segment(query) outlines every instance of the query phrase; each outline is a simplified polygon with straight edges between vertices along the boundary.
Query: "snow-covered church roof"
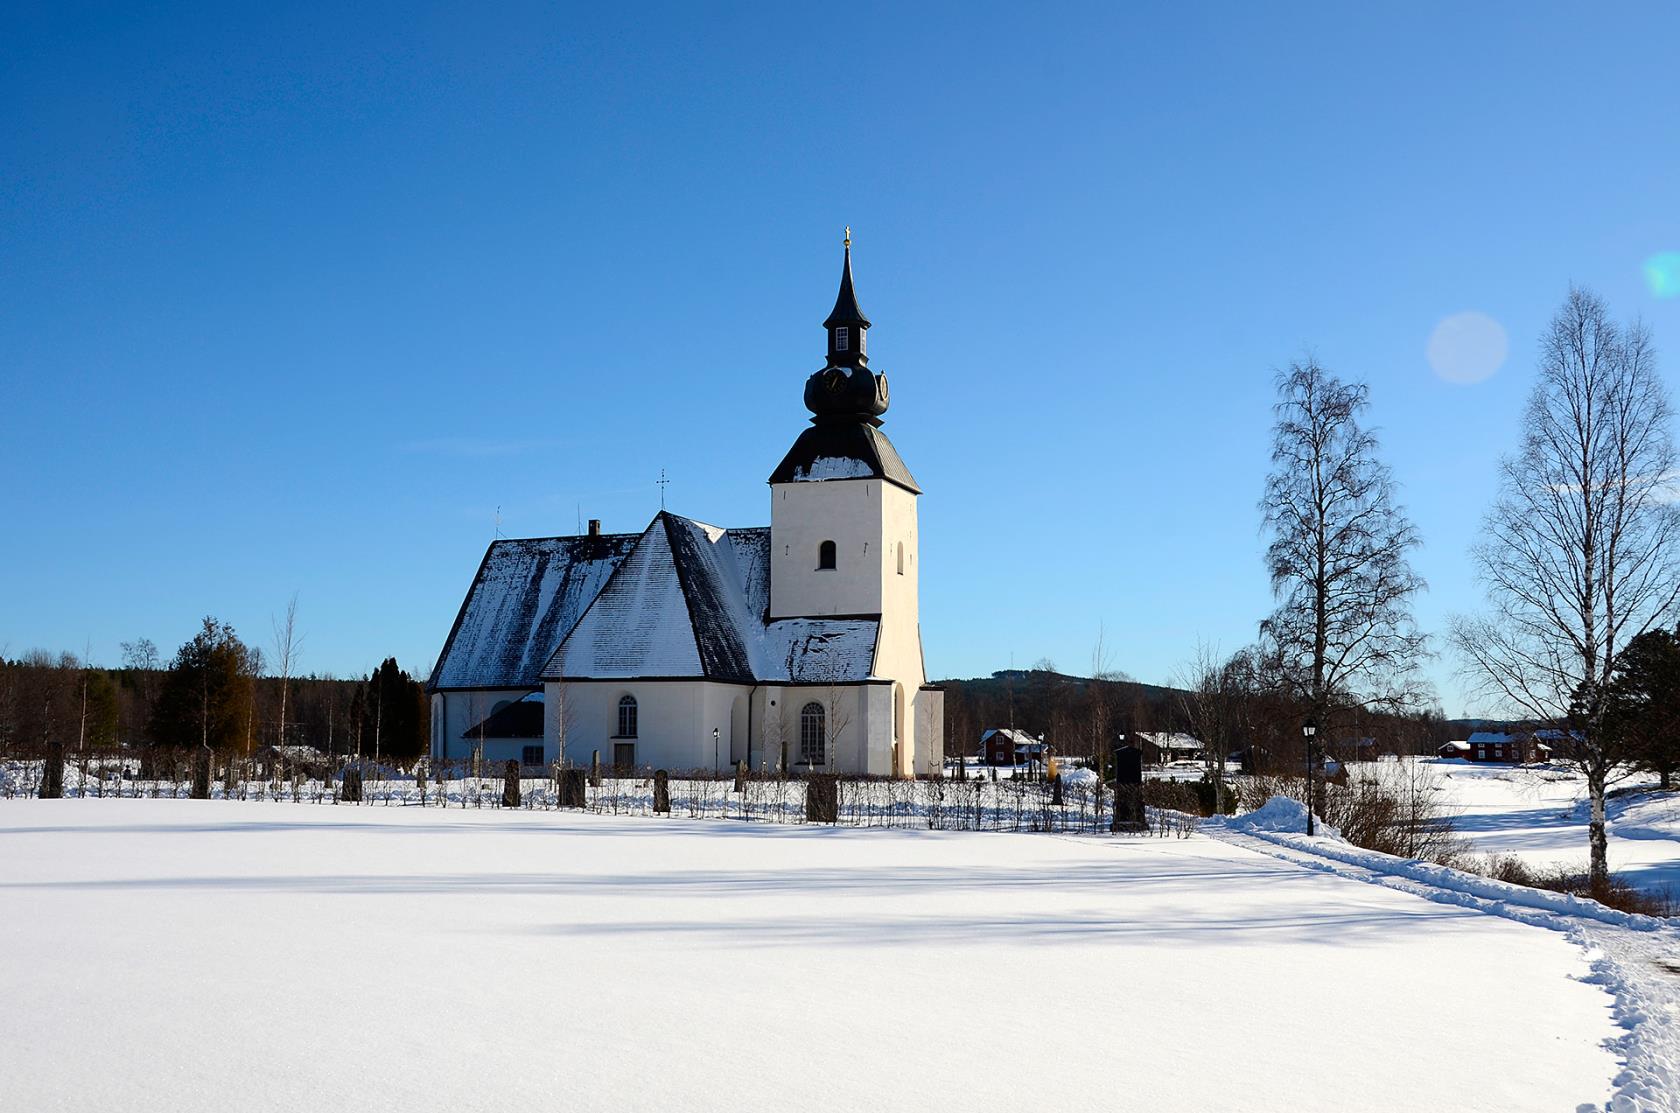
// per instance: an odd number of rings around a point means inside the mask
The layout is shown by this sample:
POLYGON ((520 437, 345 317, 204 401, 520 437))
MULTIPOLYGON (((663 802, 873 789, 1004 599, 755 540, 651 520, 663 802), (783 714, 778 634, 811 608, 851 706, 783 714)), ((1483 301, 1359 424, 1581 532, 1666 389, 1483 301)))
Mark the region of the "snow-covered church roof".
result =
POLYGON ((919 486, 888 437, 876 426, 867 422, 834 423, 825 421, 804 430, 769 479, 770 483, 862 478, 884 479, 914 493, 920 493, 919 486))
POLYGON ((723 529, 661 511, 541 673, 544 679, 702 678, 739 682, 857 682, 870 676, 879 622, 871 619, 787 619, 767 623, 770 536, 767 528, 723 529))
POLYGON ((879 622, 870 618, 795 618, 768 622, 770 536, 768 528, 723 529, 662 511, 641 534, 492 542, 435 671, 432 689, 537 687, 546 679, 702 678, 741 683, 855 683, 871 676, 879 622))
POLYGON ((635 534, 497 540, 490 543, 428 684, 431 689, 536 687, 544 664, 640 537, 635 534))

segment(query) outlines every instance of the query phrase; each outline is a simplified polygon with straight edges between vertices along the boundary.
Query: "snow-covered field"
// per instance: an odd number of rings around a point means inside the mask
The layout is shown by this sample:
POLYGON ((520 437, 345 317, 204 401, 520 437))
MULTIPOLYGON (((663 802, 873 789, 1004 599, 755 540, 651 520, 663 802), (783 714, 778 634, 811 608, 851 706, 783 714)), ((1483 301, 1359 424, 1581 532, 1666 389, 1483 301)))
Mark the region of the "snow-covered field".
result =
MULTIPOLYGON (((1510 854, 1533 866, 1564 865, 1585 870, 1588 856, 1587 824, 1589 817, 1583 777, 1560 766, 1515 767, 1453 760, 1426 762, 1437 777, 1455 827, 1479 854, 1510 854)), ((1635 888, 1680 898, 1680 795, 1639 792, 1608 801, 1610 868, 1635 888)), ((1637 789, 1643 779, 1632 779, 1626 785, 1637 789)))
POLYGON ((1568 1110, 1605 1105, 1620 1067, 1607 1042, 1621 1038, 1602 971, 1567 934, 1383 886, 1240 844, 1246 835, 1157 839, 845 829, 528 811, 362 808, 220 801, 86 799, 0 803, 0 1109, 310 1110, 709 1109, 1568 1110))

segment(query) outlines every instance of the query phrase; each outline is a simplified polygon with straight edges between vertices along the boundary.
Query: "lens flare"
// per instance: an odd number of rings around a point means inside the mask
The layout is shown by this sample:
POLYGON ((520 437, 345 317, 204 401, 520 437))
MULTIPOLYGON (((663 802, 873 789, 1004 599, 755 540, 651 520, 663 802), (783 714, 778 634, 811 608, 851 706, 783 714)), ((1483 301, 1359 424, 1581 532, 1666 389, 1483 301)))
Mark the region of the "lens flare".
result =
POLYGON ((1680 251, 1666 251, 1651 256, 1644 265, 1644 269, 1647 281, 1653 296, 1660 298, 1680 297, 1680 251))
POLYGON ((1438 323, 1431 335, 1427 347, 1427 359, 1436 375, 1449 383, 1470 384, 1485 380, 1499 370, 1508 355, 1508 339, 1504 328, 1490 316, 1476 311, 1466 311, 1449 316, 1438 323))

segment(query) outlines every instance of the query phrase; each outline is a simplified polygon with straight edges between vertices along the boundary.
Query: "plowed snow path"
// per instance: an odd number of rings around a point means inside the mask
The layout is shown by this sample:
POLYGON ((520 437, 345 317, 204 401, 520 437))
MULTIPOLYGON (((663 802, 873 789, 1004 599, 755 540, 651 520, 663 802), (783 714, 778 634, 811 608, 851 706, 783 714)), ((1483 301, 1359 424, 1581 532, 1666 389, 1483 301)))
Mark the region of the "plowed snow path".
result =
POLYGON ((1619 1064, 1605 1043, 1620 1035, 1588 959, 1562 935, 1259 854, 1211 839, 1112 839, 785 827, 535 812, 94 799, 0 802, 0 1110, 54 1110, 451 1110, 944 1110, 1565 1111, 1606 1102, 1619 1064))
POLYGON ((1623 1062, 1609 1107, 1617 1113, 1670 1113, 1680 1109, 1680 926, 1669 920, 1621 914, 1590 902, 1493 881, 1434 866, 1364 851, 1337 841, 1294 834, 1209 825, 1205 831, 1221 841, 1314 871, 1414 895, 1440 904, 1471 909, 1531 926, 1560 932, 1580 946, 1593 966, 1592 980, 1614 995, 1616 1020, 1624 1033, 1612 1043, 1623 1062))

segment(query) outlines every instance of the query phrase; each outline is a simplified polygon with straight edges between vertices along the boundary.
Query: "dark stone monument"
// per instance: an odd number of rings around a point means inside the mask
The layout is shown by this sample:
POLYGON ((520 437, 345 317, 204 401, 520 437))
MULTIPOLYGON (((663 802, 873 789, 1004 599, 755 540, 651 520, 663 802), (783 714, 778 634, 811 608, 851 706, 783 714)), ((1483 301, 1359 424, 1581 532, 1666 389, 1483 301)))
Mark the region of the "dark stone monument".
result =
POLYGON ((427 788, 427 762, 423 758, 416 762, 415 771, 415 776, 421 807, 425 807, 427 788))
POLYGON ((807 779, 806 806, 806 822, 836 824, 839 818, 838 795, 839 776, 832 774, 812 774, 807 779))
POLYGON ((505 763, 503 779, 503 788, 501 804, 505 808, 518 808, 521 803, 521 770, 519 762, 514 760, 509 760, 505 763))
POLYGON ((586 771, 580 768, 566 768, 558 771, 557 780, 558 806, 563 807, 582 808, 586 806, 586 771))
POLYGON ((340 797, 341 801, 348 803, 361 803, 363 798, 363 784, 362 771, 359 763, 346 766, 343 772, 340 797))
POLYGON ((1137 831, 1147 829, 1143 799, 1142 752, 1137 747, 1123 746, 1114 750, 1113 757, 1115 799, 1111 831, 1137 831))
POLYGON ((737 763, 735 775, 734 788, 734 792, 738 794, 744 793, 747 770, 746 762, 744 760, 737 763))
POLYGON ((601 783, 600 762, 600 751, 597 749, 592 752, 592 758, 590 770, 588 775, 589 785, 592 787, 600 787, 601 783))
POLYGON ((666 770, 655 770, 653 786, 653 812, 658 813, 669 814, 671 810, 669 783, 669 776, 666 770))
POLYGON ((196 753, 193 769, 193 776, 190 792, 190 799, 209 799, 211 794, 212 755, 210 750, 203 748, 196 753))
POLYGON ((64 753, 62 745, 56 744, 48 746, 43 765, 43 773, 38 795, 40 799, 58 799, 63 797, 63 763, 64 753))
POLYGON ((1051 806, 1062 806, 1064 803, 1064 794, 1063 779, 1059 773, 1052 779, 1052 787, 1051 806))

